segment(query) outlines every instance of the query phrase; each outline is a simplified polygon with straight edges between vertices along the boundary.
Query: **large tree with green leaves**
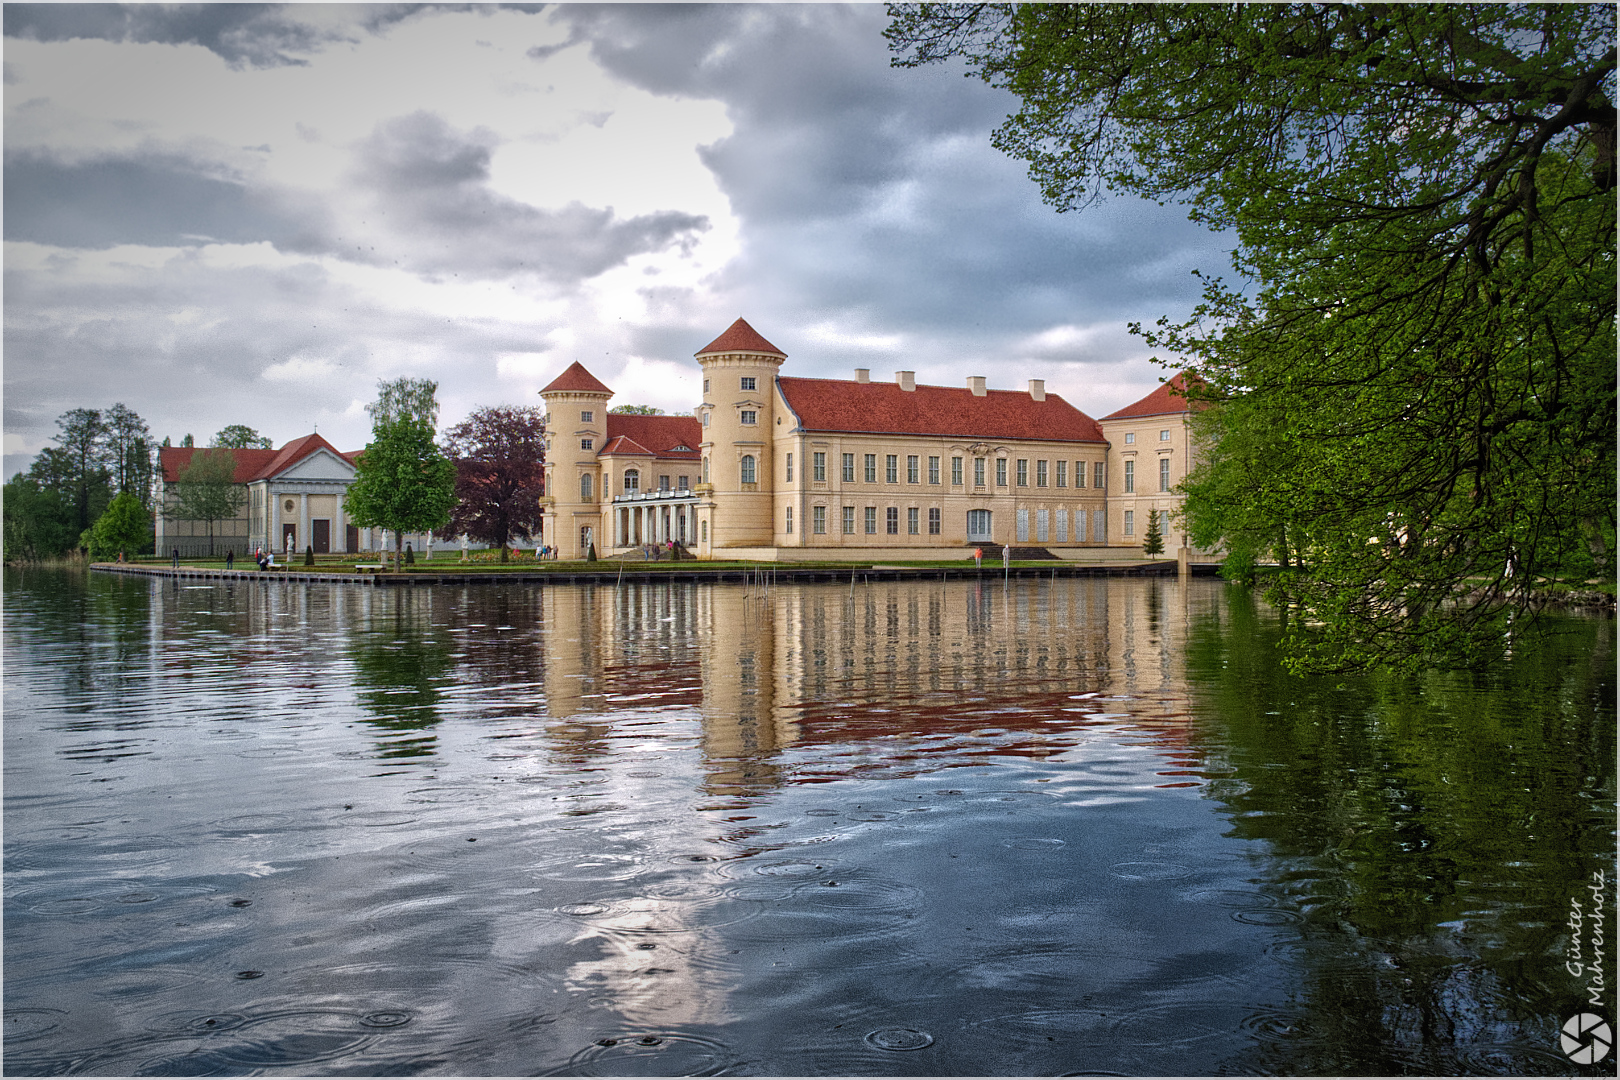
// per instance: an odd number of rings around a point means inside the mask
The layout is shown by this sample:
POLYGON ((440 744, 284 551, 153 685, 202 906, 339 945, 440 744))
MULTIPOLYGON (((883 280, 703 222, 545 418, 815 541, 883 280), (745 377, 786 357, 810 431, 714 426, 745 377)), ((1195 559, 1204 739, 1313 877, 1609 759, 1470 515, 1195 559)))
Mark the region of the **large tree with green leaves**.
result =
POLYGON ((1078 210, 1110 190, 1186 205, 1192 218, 1234 236, 1235 284, 1207 276, 1204 302, 1189 320, 1144 331, 1149 343, 1191 359, 1209 406, 1198 415, 1209 456, 1186 484, 1190 536, 1245 557, 1280 552, 1272 599, 1302 608, 1287 655, 1296 668, 1489 664, 1545 582, 1613 578, 1615 569, 1615 8, 1611 5, 922 5, 893 5, 889 36, 901 66, 964 57, 974 74, 1017 95, 1021 104, 992 140, 1026 162, 1049 203, 1078 210))
POLYGON ((151 553, 154 547, 154 532, 151 512, 143 506, 134 491, 124 491, 115 497, 106 510, 84 536, 83 544, 90 552, 92 558, 101 559, 111 558, 121 553, 127 556, 151 553))
POLYGON ((367 408, 373 418, 373 437, 356 461, 356 476, 345 497, 345 511, 357 526, 393 529, 395 542, 394 568, 400 568, 405 532, 433 532, 447 526, 455 500, 456 468, 434 441, 434 420, 437 416, 436 383, 429 380, 401 379, 379 383, 379 399, 367 408))
POLYGON ((194 451, 188 464, 179 471, 175 490, 176 500, 165 511, 170 519, 200 521, 207 523, 209 543, 209 555, 213 555, 213 541, 216 523, 236 516, 247 499, 246 487, 235 482, 235 453, 228 449, 200 449, 194 451))
POLYGON ((273 449, 273 441, 268 437, 259 435, 256 430, 245 425, 235 424, 227 426, 213 436, 210 445, 214 447, 238 449, 273 449))

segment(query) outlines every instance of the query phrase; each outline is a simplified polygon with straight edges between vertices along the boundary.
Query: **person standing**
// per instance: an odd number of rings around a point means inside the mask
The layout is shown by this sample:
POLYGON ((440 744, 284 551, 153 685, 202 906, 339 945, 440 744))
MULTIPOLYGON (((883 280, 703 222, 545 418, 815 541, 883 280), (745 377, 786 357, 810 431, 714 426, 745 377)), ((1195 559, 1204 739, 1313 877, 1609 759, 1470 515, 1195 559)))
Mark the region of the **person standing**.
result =
POLYGON ((225 562, 225 566, 228 571, 234 569, 234 550, 231 549, 227 551, 225 562))
POLYGON ((973 553, 976 569, 982 568, 982 560, 983 552, 982 547, 976 547, 973 553))
POLYGON ((177 570, 179 565, 180 554, 177 546, 175 546, 172 551, 172 567, 177 570))

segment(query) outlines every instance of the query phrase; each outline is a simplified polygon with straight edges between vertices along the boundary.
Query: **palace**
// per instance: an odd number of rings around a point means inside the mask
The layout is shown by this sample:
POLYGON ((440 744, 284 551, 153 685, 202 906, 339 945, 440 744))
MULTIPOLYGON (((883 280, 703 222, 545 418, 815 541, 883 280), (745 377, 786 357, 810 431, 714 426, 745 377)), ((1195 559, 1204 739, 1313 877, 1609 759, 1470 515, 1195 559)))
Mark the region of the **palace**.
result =
POLYGON ((1181 500, 1173 489, 1191 467, 1194 451, 1180 374, 1127 408, 1096 421, 1032 378, 1026 391, 991 390, 979 375, 960 388, 918 385, 912 371, 898 371, 893 382, 872 382, 868 369, 857 369, 853 381, 782 376, 786 355, 741 319, 695 355, 703 373, 703 400, 690 417, 614 414, 607 410, 613 392, 576 361, 540 392, 548 410, 544 535, 564 559, 583 557, 592 546, 602 557, 673 540, 706 559, 959 558, 963 548, 985 544, 1038 545, 1060 558, 1083 558, 1087 549, 1140 548, 1149 514, 1159 514, 1167 553, 1186 543, 1171 515, 1181 500))

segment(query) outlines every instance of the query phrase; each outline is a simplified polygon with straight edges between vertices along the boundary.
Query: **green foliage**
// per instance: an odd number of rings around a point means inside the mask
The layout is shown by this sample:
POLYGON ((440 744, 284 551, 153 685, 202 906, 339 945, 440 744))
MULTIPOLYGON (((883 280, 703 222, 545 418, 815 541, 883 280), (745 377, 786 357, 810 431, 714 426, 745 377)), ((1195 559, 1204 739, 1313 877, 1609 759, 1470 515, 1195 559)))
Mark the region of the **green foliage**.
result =
POLYGON ((216 433, 210 442, 210 446, 218 448, 245 449, 270 449, 274 446, 270 438, 259 435, 256 430, 245 425, 236 424, 227 426, 216 433))
POLYGON ((374 426, 410 418, 430 425, 436 424, 439 406, 436 400, 437 381, 424 379, 401 378, 378 381, 378 400, 366 406, 374 426))
POLYGON ((194 452, 189 463, 180 471, 175 489, 176 501, 164 511, 169 519, 207 522, 211 555, 215 523, 237 516, 247 498, 246 488, 235 483, 235 453, 228 449, 204 449, 194 452))
POLYGON ((60 490, 46 486, 34 475, 20 473, 4 486, 3 504, 4 526, 4 557, 9 560, 38 560, 58 557, 75 548, 80 531, 75 526, 75 509, 69 498, 60 490))
POLYGON ((1146 555, 1156 556, 1164 552, 1164 541, 1160 521, 1160 512, 1149 509, 1147 513, 1147 523, 1143 541, 1143 550, 1146 555))
POLYGON ((633 415, 664 415, 664 410, 646 405, 631 405, 627 404, 614 407, 608 410, 610 414, 633 415))
POLYGON ((362 527, 380 527, 395 531, 395 567, 399 567, 404 532, 431 532, 443 528, 449 521, 455 498, 455 466, 435 445, 433 426, 428 420, 407 419, 376 422, 371 440, 356 463, 356 478, 345 497, 345 509, 352 523, 362 527))
POLYGON ((114 498, 106 510, 87 533, 85 545, 94 559, 111 559, 121 552, 127 557, 151 553, 154 548, 154 532, 151 514, 132 491, 124 491, 114 498))
POLYGON ((1061 210, 1081 208, 1109 189, 1185 204, 1192 218, 1236 235, 1236 286, 1206 277, 1205 300, 1191 320, 1145 332, 1149 344, 1194 359, 1205 407, 1195 424, 1205 457, 1183 486, 1189 535, 1199 547, 1226 547, 1234 575, 1268 555, 1280 564, 1267 595, 1308 618, 1293 620, 1286 656, 1298 670, 1491 664, 1505 648, 1507 627, 1529 611, 1536 584, 1615 575, 1615 9, 1612 5, 1196 5, 896 5, 889 35, 904 65, 963 55, 981 77, 1018 95, 1022 106, 993 137, 999 147, 1027 161, 1046 198, 1061 210))

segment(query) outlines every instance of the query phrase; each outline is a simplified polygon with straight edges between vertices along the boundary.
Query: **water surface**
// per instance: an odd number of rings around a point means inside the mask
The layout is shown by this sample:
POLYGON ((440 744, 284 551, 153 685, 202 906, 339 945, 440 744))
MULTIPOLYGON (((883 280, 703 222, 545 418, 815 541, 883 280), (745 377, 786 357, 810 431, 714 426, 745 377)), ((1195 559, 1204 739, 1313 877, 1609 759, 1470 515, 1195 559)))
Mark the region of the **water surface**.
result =
MULTIPOLYGON (((8 570, 5 582, 5 1072, 12 1075, 439 1074, 1613 1074, 1613 1060, 1581 1069, 1559 1052, 1558 1025, 1584 1007, 1612 1019, 1612 990, 1595 1010, 1569 962, 1573 903, 1590 908, 1589 876, 1614 873, 1615 752, 1613 622, 1573 619, 1490 675, 1332 681, 1291 679, 1277 668, 1278 617, 1222 583, 1107 580, 777 586, 774 590, 688 584, 374 589, 260 581, 213 584, 8 570)), ((1612 988, 1613 946, 1597 950, 1612 988)))

